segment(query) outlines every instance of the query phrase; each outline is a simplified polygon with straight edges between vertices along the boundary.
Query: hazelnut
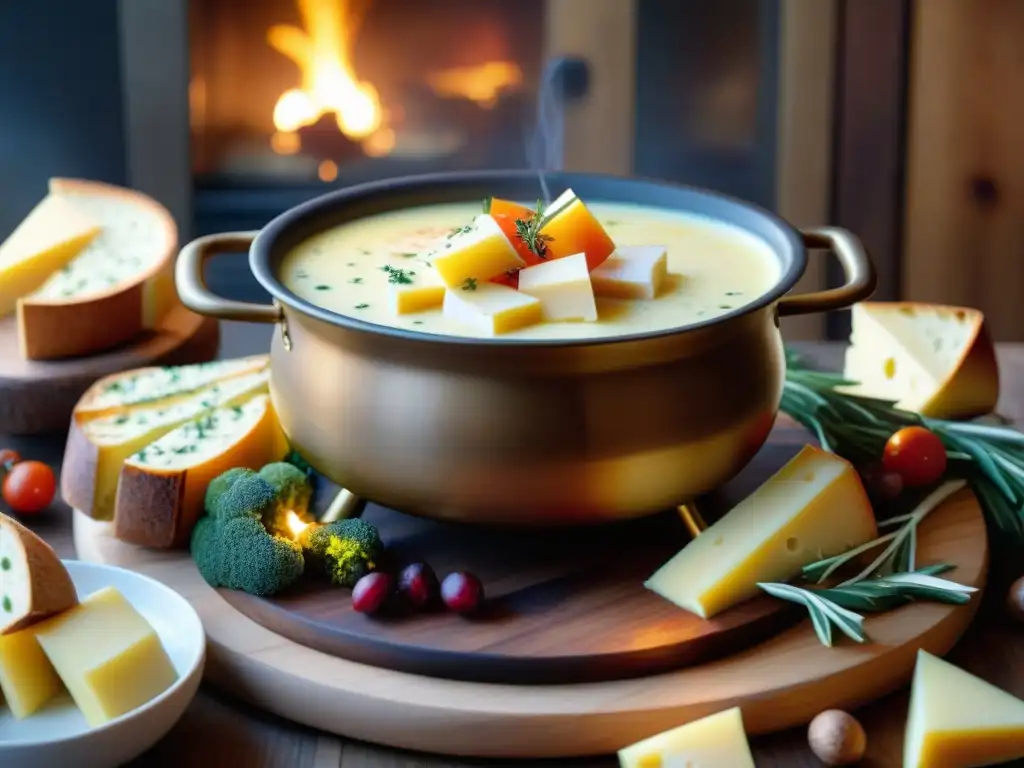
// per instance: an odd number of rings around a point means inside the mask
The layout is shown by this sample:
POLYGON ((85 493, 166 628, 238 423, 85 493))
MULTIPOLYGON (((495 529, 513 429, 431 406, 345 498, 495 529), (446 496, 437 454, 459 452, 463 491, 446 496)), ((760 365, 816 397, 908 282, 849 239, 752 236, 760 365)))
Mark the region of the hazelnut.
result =
POLYGON ((1021 577, 1012 584, 1008 592, 1006 600, 1006 609, 1011 618, 1018 622, 1024 623, 1024 577, 1021 577))
POLYGON ((862 759, 866 750, 866 734, 861 724, 852 715, 840 710, 827 710, 817 715, 811 722, 808 729, 808 743, 814 753, 825 765, 832 766, 852 765, 862 759))

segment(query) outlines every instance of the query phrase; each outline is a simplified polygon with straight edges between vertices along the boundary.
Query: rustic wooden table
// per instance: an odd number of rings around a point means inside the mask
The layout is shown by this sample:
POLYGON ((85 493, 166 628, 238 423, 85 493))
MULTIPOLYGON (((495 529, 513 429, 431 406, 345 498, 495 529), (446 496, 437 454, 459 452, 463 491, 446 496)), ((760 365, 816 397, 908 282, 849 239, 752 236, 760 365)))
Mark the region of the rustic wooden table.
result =
MULTIPOLYGON (((317 732, 270 716, 204 687, 181 721, 164 740, 128 768, 180 768, 184 766, 217 766, 221 768, 462 768, 493 766, 545 765, 569 768, 611 768, 617 763, 613 757, 549 761, 484 761, 415 754, 353 741, 317 732)), ((1001 609, 1006 583, 998 578, 990 584, 976 622, 950 656, 954 662, 1017 695, 1024 697, 1024 629, 1011 623, 1001 609)), ((860 764, 874 768, 894 768, 900 765, 907 696, 904 691, 857 711, 869 735, 868 757, 860 764)), ((752 740, 758 768, 808 768, 821 765, 807 748, 804 728, 752 740)), ((998 412, 1024 427, 1024 343, 998 346, 1003 388, 998 412)), ((73 558, 70 510, 60 502, 31 524, 64 557, 73 558)), ((224 323, 222 356, 235 356, 263 351, 268 347, 268 329, 224 323)), ((19 440, 0 438, 0 447, 9 446, 59 467, 63 445, 63 435, 19 440)), ((823 367, 838 367, 841 357, 841 346, 834 344, 805 345, 802 350, 823 367)))

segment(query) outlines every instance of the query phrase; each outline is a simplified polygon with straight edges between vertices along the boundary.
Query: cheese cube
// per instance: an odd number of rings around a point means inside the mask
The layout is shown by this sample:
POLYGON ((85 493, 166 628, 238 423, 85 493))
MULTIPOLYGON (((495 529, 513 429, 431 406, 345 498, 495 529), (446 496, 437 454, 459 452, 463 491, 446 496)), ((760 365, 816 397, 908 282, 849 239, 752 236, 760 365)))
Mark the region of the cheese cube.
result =
POLYGON ((960 419, 990 413, 995 407, 999 393, 999 374, 992 341, 986 329, 983 314, 974 309, 906 302, 863 302, 853 306, 851 344, 846 355, 844 377, 860 383, 843 391, 897 401, 897 407, 935 418, 960 419))
POLYGON ((904 747, 903 767, 908 768, 972 768, 976 766, 1000 764, 1024 757, 1024 701, 923 650, 919 650, 913 679, 904 747))
POLYGON ((257 469, 268 463, 280 460, 287 451, 287 445, 268 395, 261 394, 240 405, 215 409, 194 421, 188 422, 138 451, 124 462, 118 482, 114 516, 114 533, 118 539, 143 546, 162 548, 186 545, 196 520, 202 513, 207 486, 216 476, 234 467, 257 469))
POLYGON ((445 293, 445 286, 434 269, 428 268, 418 269, 411 273, 406 272, 405 282, 399 283, 389 282, 389 301, 392 313, 398 315, 415 313, 437 308, 442 306, 445 293))
POLYGON ((37 633, 46 623, 34 625, 8 635, 0 635, 0 691, 15 718, 22 719, 34 713, 64 689, 57 673, 43 651, 37 639, 37 633))
POLYGON ((472 290, 450 289, 446 292, 443 305, 443 314, 454 321, 487 335, 495 335, 512 331, 541 322, 543 316, 541 302, 537 299, 508 287, 492 283, 481 283, 472 290))
POLYGON ((482 213, 470 224, 455 231, 439 245, 427 258, 446 287, 459 289, 473 281, 481 283, 489 279, 525 265, 525 263, 493 217, 482 213))
POLYGON ((673 768, 677 766, 692 766, 696 768, 754 768, 755 766, 744 728, 740 708, 734 707, 656 735, 620 750, 618 754, 620 768, 673 768))
POLYGON ((525 268, 518 273, 519 280, 518 289, 521 293, 537 298, 541 302, 544 319, 548 321, 574 320, 597 321, 597 310, 585 253, 570 256, 546 262, 525 268))
POLYGON ((0 317, 13 312, 20 298, 38 289, 55 273, 63 268, 100 233, 100 225, 63 197, 50 194, 39 203, 0 246, 0 317))
POLYGON ((757 583, 787 580, 800 572, 803 566, 840 553, 878 537, 873 510, 855 469, 842 458, 808 445, 765 483, 697 537, 653 575, 644 586, 677 605, 707 619, 758 593, 757 583))
POLYGON ((255 373, 230 378, 214 383, 194 394, 151 405, 145 405, 81 422, 76 418, 72 420, 65 456, 62 489, 66 500, 77 509, 98 520, 113 519, 117 487, 122 465, 129 457, 172 430, 212 409, 240 405, 255 395, 268 391, 269 369, 264 369, 255 373))
POLYGON ((627 299, 654 299, 663 290, 668 278, 667 261, 667 252, 665 246, 623 246, 618 248, 606 261, 592 271, 591 278, 595 295, 608 298, 627 299))
POLYGON ((567 190, 546 208, 543 215, 546 220, 540 231, 545 238, 544 243, 551 259, 561 258, 581 252, 585 254, 589 269, 593 270, 606 260, 615 250, 615 245, 602 226, 584 204, 571 189, 567 190))
POLYGON ((37 633, 39 643, 90 726, 97 727, 145 704, 161 694, 177 681, 178 675, 159 637, 145 618, 114 587, 107 587, 89 596, 75 608, 46 622, 37 633))

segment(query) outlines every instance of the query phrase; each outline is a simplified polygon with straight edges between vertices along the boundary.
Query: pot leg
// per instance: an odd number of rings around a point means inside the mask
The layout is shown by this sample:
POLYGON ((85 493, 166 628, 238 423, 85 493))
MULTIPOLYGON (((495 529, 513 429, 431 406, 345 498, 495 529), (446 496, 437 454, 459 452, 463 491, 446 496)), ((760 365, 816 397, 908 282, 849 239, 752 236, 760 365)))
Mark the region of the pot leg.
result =
POLYGON ((342 488, 318 521, 325 524, 342 519, 360 517, 365 509, 366 500, 352 493, 346 489, 342 488))
POLYGON ((677 507, 678 512, 682 518, 692 538, 696 538, 701 533, 708 527, 698 509, 696 502, 690 501, 677 507))

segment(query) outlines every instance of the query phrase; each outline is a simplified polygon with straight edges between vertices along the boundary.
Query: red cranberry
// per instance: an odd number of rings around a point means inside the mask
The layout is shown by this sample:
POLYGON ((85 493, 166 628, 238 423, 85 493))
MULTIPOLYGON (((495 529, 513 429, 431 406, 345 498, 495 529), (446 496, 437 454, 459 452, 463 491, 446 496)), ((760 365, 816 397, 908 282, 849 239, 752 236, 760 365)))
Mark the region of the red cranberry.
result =
POLYGON ((433 602, 439 591, 438 579, 430 566, 425 563, 419 562, 410 564, 403 569, 400 575, 397 589, 415 608, 424 608, 433 602))
POLYGON ((391 591, 391 578, 385 573, 376 571, 363 576, 355 585, 352 591, 352 608, 358 612, 371 614, 380 609, 387 599, 391 591))
POLYGON ((881 462, 874 462, 858 469, 867 494, 876 501, 891 501, 899 497, 903 490, 903 480, 898 473, 886 471, 881 462))
POLYGON ((445 577, 441 585, 441 596, 443 601, 448 608, 459 613, 469 613, 476 609, 483 600, 483 588, 479 579, 470 573, 461 571, 452 573, 445 577))

